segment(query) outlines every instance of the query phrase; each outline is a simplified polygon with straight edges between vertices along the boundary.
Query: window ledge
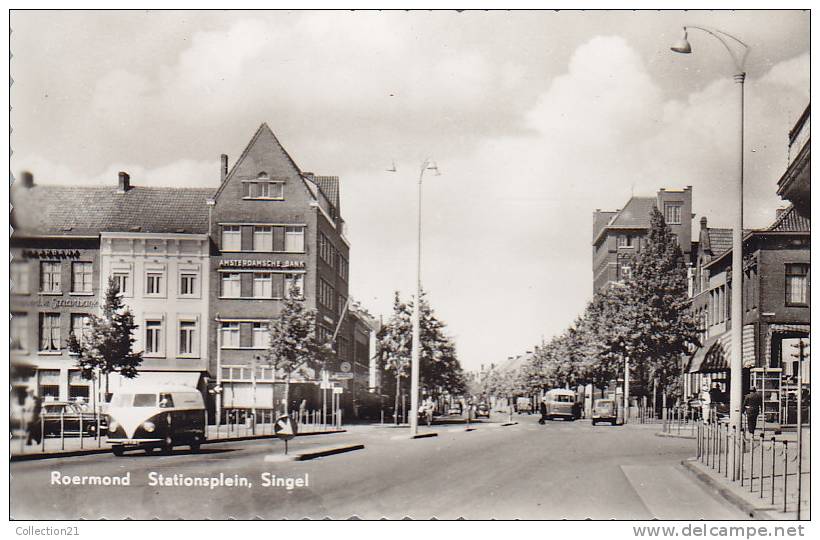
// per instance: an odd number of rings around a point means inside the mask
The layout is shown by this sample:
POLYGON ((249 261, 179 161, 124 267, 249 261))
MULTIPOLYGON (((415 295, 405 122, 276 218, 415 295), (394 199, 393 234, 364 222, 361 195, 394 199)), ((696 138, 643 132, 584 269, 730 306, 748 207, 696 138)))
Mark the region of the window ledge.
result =
POLYGON ((94 292, 77 292, 71 291, 73 292, 69 292, 69 296, 94 296, 94 292))
POLYGON ((143 358, 162 359, 166 358, 166 354, 156 353, 143 353, 143 358))
POLYGON ((284 201, 285 199, 284 197, 280 198, 268 197, 242 197, 242 200, 248 200, 269 201, 284 201))
POLYGON ((181 359, 195 359, 197 360, 201 358, 200 355, 177 355, 176 358, 181 359))
POLYGON ((50 292, 40 291, 38 294, 41 296, 62 296, 63 292, 62 291, 54 292, 50 292))
POLYGON ((61 356, 63 353, 63 351, 38 351, 37 354, 43 356, 61 356))

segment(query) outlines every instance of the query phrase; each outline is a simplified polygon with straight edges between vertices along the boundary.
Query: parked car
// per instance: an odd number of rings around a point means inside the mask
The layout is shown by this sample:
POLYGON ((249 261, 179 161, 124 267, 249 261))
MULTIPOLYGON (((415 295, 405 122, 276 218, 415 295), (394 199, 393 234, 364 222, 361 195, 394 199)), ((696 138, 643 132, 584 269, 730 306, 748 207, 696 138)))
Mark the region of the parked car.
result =
POLYGON ((520 414, 526 413, 532 415, 533 411, 532 399, 528 397, 518 397, 515 404, 516 406, 516 411, 520 414))
POLYGON ((475 417, 478 418, 482 417, 486 418, 490 418, 490 409, 489 405, 485 403, 480 403, 476 408, 475 413, 475 417))
POLYGON ((450 415, 461 415, 463 411, 461 405, 457 403, 454 403, 448 407, 447 414, 450 415))
POLYGON ((617 407, 615 401, 611 399, 599 399, 594 402, 591 417, 592 426, 600 422, 608 422, 612 425, 617 425, 617 407))
POLYGON ((44 437, 60 437, 61 433, 66 437, 79 437, 81 432, 83 436, 95 437, 99 426, 100 434, 105 434, 106 428, 105 415, 96 415, 92 412, 85 410, 82 406, 75 403, 54 401, 43 403, 41 413, 44 437))
POLYGON ((544 397, 545 411, 546 409, 545 418, 551 420, 558 418, 562 418, 566 420, 575 420, 581 417, 581 406, 574 391, 563 389, 554 389, 547 392, 544 397))

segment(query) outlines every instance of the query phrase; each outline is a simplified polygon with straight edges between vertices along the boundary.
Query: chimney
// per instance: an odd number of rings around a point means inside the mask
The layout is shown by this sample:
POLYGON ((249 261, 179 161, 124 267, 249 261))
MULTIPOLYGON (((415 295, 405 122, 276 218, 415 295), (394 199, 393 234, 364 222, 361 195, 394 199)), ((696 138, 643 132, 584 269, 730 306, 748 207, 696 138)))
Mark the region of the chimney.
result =
POLYGON ((21 185, 25 188, 30 188, 34 186, 34 178, 32 173, 28 171, 22 171, 20 177, 20 181, 21 185))
POLYGON ((130 183, 130 176, 127 172, 121 171, 118 174, 118 193, 125 193, 131 188, 130 183))
POLYGON ((707 218, 708 217, 704 216, 700 219, 701 230, 706 230, 707 228, 707 218))
POLYGON ((786 209, 785 207, 781 207, 776 209, 776 219, 779 219, 783 213, 786 209))
POLYGON ((221 154, 220 159, 221 160, 220 173, 221 183, 224 183, 227 177, 228 171, 228 154, 221 154))

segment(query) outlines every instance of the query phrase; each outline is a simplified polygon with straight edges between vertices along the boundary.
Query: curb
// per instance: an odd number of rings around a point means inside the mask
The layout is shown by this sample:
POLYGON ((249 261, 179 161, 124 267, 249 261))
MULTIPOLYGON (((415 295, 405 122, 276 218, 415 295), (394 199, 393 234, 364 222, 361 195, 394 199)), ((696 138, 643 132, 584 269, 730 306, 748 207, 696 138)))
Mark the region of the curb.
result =
POLYGON ((668 433, 660 432, 655 432, 654 435, 658 437, 667 438, 682 439, 695 440, 697 436, 687 435, 677 435, 668 433))
MULTIPOLYGON (((10 462, 25 461, 30 461, 56 458, 77 457, 88 455, 103 454, 112 452, 110 447, 108 448, 99 448, 41 453, 23 454, 14 454, 10 456, 10 462)), ((230 438, 208 439, 202 442, 203 445, 230 442, 239 442, 253 440, 276 439, 276 435, 267 434, 265 435, 253 435, 230 438)), ((297 437, 343 433, 348 431, 344 430, 324 431, 297 434, 297 437)))
POLYGON ((337 454, 345 453, 366 448, 363 444, 348 444, 350 445, 333 446, 320 448, 307 451, 289 454, 270 454, 265 456, 264 462, 271 462, 305 461, 337 454))
POLYGON ((722 483, 717 481, 709 475, 698 469, 693 463, 694 458, 690 458, 681 461, 681 465, 695 477, 699 481, 745 514, 757 520, 769 520, 773 519, 768 511, 774 509, 770 507, 758 507, 749 502, 736 494, 722 483))
POLYGON ((500 424, 501 427, 505 427, 509 426, 516 425, 519 423, 514 421, 512 422, 508 422, 500 424))
POLYGON ((429 432, 427 433, 421 433, 414 435, 396 435, 391 437, 391 440, 410 440, 428 438, 435 437, 439 436, 437 432, 429 432))

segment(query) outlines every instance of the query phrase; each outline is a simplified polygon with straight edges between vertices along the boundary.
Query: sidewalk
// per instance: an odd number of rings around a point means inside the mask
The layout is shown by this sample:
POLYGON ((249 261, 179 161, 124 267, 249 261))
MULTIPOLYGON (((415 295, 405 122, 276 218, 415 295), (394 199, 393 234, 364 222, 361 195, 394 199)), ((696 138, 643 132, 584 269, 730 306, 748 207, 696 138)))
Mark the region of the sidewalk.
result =
MULTIPOLYGON (((100 438, 86 437, 82 438, 77 437, 55 438, 47 438, 40 444, 26 446, 24 438, 15 435, 10 441, 11 461, 65 457, 106 453, 111 451, 111 446, 104 435, 100 438)), ((245 424, 216 426, 212 425, 207 426, 207 440, 202 444, 269 438, 276 437, 273 433, 273 424, 257 424, 255 432, 245 424)), ((299 426, 299 432, 297 436, 306 436, 339 433, 347 432, 345 428, 335 428, 331 426, 305 424, 299 426)))
MULTIPOLYGON (((731 503, 752 517, 758 519, 781 520, 797 520, 798 477, 797 450, 797 433, 787 432, 777 436, 774 449, 768 440, 762 447, 759 440, 746 444, 741 467, 743 479, 731 480, 731 469, 727 475, 725 463, 726 453, 718 454, 718 461, 723 460, 720 469, 708 458, 691 458, 682 462, 683 466, 710 489, 716 491, 731 503)), ((801 508, 801 520, 810 519, 810 429, 805 427, 803 434, 801 508)))

